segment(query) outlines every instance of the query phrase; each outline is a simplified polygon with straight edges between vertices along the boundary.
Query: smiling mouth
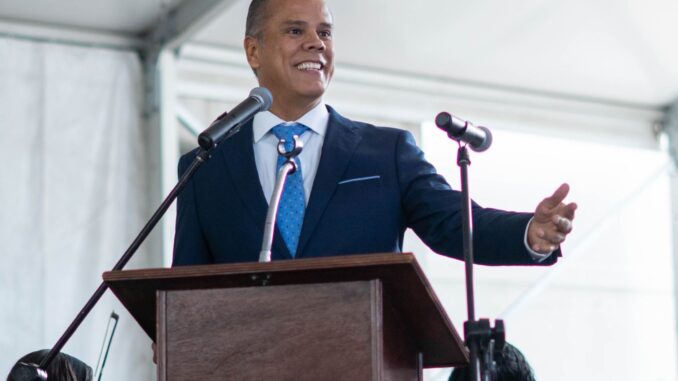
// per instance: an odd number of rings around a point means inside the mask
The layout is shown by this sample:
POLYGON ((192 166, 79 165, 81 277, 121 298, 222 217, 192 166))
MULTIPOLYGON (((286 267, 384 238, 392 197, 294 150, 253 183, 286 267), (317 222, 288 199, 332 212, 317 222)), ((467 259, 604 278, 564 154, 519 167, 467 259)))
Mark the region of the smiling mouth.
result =
POLYGON ((307 61, 308 62, 303 62, 297 65, 296 66, 297 69, 303 71, 317 71, 321 70, 324 66, 323 64, 319 62, 315 62, 307 61))

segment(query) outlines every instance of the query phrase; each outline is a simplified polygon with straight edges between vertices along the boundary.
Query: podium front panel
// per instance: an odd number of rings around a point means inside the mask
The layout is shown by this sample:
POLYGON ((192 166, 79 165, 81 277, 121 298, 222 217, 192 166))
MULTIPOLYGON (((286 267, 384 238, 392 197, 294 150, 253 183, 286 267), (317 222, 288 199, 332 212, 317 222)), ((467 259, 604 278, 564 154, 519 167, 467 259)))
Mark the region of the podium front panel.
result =
POLYGON ((158 345, 161 352, 159 375, 166 380, 228 379, 249 380, 382 380, 382 354, 381 285, 378 280, 356 282, 199 290, 159 291, 158 306, 158 345))

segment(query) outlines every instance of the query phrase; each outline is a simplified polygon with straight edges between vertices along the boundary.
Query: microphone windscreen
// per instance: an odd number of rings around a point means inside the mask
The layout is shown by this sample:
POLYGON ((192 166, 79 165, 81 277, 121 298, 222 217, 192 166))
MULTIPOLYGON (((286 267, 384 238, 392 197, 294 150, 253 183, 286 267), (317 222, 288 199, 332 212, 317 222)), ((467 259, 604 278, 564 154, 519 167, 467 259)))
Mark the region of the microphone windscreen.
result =
POLYGON ((273 100, 272 94, 267 88, 263 87, 256 87, 250 91, 250 96, 255 98, 259 100, 262 105, 260 111, 265 111, 269 110, 272 104, 273 100))

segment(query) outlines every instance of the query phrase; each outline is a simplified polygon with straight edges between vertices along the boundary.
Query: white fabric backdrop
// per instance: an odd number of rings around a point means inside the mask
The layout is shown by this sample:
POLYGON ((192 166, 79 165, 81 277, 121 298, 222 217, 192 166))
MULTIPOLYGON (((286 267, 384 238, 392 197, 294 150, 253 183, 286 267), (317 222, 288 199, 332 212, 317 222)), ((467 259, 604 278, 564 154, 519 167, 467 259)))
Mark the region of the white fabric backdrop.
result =
MULTIPOLYGON (((149 182, 141 113, 142 85, 139 58, 131 52, 69 46, 0 38, 0 162, 4 163, 0 176, 0 372, 0 380, 4 378, 16 359, 33 350, 51 347, 101 281, 101 273, 112 267, 148 216, 149 182)), ((146 380, 155 378, 151 360, 150 341, 111 294, 107 293, 63 350, 95 367, 109 313, 114 309, 122 316, 113 342, 104 378, 111 380, 146 380)), ((161 258, 151 258, 149 249, 143 247, 128 267, 158 266, 161 258)))

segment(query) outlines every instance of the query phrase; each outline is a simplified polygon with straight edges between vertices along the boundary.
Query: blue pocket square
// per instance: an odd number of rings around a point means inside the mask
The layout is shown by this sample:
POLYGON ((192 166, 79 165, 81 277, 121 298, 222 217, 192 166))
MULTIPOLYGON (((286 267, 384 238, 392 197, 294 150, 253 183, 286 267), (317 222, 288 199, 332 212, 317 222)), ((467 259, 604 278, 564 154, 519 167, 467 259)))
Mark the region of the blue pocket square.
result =
POLYGON ((343 180, 338 182, 338 186, 339 185, 356 182, 372 180, 377 180, 381 178, 381 176, 375 175, 376 176, 371 176, 355 178, 343 180))

